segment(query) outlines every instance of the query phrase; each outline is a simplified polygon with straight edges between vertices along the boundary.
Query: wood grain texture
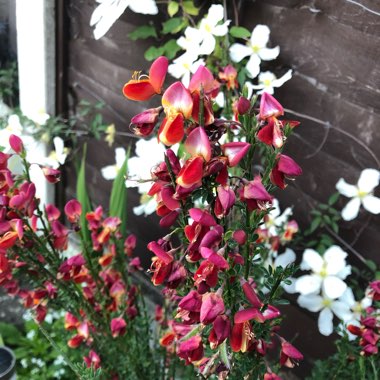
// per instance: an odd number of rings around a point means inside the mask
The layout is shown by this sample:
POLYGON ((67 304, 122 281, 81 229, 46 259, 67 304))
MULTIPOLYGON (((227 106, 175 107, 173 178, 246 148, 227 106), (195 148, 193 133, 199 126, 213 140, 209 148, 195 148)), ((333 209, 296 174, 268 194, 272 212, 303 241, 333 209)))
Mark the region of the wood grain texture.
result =
MULTIPOLYGON (((286 152, 303 166, 304 174, 284 192, 277 192, 283 207, 294 205, 294 214, 303 229, 311 220, 309 203, 326 202, 329 195, 335 192, 335 185, 341 176, 351 183, 356 183, 361 170, 368 167, 380 168, 380 67, 378 63, 380 59, 380 5, 378 0, 255 0, 245 0, 240 16, 240 24, 251 30, 258 24, 266 24, 270 27, 272 45, 278 45, 282 48, 279 59, 262 67, 280 74, 292 67, 295 77, 276 92, 276 96, 289 112, 288 117, 303 121, 287 144, 286 152)), ((67 70, 71 103, 75 100, 105 101, 104 117, 107 122, 114 122, 118 130, 127 132, 130 118, 145 108, 145 104, 126 101, 121 94, 122 85, 129 80, 134 69, 145 69, 149 67, 142 54, 152 41, 131 42, 126 36, 137 26, 152 22, 157 23, 159 19, 127 12, 118 20, 105 37, 98 41, 93 40, 89 20, 96 3, 91 0, 70 0, 67 6, 70 36, 67 40, 69 64, 67 70)), ((316 315, 297 308, 294 297, 290 297, 293 303, 283 311, 288 316, 281 330, 284 335, 295 342, 308 359, 296 370, 301 380, 310 371, 313 359, 327 357, 333 352, 333 337, 323 337, 317 332, 316 315)), ((356 221, 341 224, 341 237, 362 255, 380 264, 378 249, 380 245, 380 218, 362 211, 356 221)), ((111 185, 100 176, 99 168, 112 163, 114 152, 103 143, 90 141, 87 167, 89 188, 95 202, 107 205, 111 185)), ((157 226, 157 217, 137 218, 133 216, 132 209, 139 197, 136 191, 129 191, 128 213, 130 229, 138 236, 138 250, 145 267, 149 266, 150 255, 145 248, 146 243, 164 234, 157 226)), ((72 168, 66 168, 66 196, 74 196, 75 180, 72 168)), ((133 144, 135 140, 119 137, 115 146, 133 144)), ((360 261, 350 252, 350 263, 361 266, 360 261)), ((343 207, 348 199, 342 198, 337 206, 343 207)), ((154 99, 149 105, 156 106, 158 101, 154 99)), ((303 253, 298 252, 298 260, 303 253)))

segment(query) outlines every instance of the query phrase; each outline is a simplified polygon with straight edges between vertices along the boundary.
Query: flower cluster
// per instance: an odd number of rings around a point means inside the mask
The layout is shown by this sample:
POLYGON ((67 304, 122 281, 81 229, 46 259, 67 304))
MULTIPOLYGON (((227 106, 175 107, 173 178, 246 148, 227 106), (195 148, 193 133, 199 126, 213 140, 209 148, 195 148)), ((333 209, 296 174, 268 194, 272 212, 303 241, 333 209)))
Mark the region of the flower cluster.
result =
POLYGON ((377 280, 370 283, 367 292, 367 298, 373 301, 372 307, 368 306, 364 311, 359 320, 354 323, 348 324, 347 329, 354 337, 359 337, 360 355, 367 356, 377 355, 379 351, 380 341, 380 323, 379 319, 380 313, 379 303, 380 299, 380 280, 377 280))
POLYGON ((127 236, 118 217, 105 215, 101 206, 92 211, 86 212, 80 202, 74 198, 65 204, 64 216, 56 206, 49 204, 42 210, 39 204, 34 183, 30 181, 29 172, 30 163, 25 159, 27 155, 21 139, 15 135, 10 135, 9 143, 13 153, 0 153, 0 286, 11 295, 20 297, 25 308, 32 310, 38 323, 42 323, 47 315, 48 308, 66 310, 65 327, 70 333, 67 344, 72 348, 81 348, 85 355, 84 360, 87 365, 96 368, 101 367, 109 379, 115 374, 122 375, 127 370, 118 368, 129 344, 125 341, 122 349, 118 348, 118 355, 112 343, 118 339, 129 339, 143 329, 146 339, 141 339, 141 346, 150 356, 149 335, 145 329, 150 327, 140 323, 142 304, 140 291, 131 278, 132 273, 141 270, 139 257, 132 258, 137 239, 132 235, 127 236), (68 256, 70 235, 76 235, 81 239, 82 248, 81 252, 68 256), (9 162, 16 154, 24 165, 24 173, 20 175, 12 173, 9 167, 9 162), (62 221, 63 216, 67 220, 66 226, 62 221))
POLYGON ((273 196, 270 192, 277 188, 284 189, 288 180, 301 174, 301 169, 291 157, 282 154, 282 149, 296 122, 282 120, 283 108, 269 93, 262 93, 258 115, 255 111, 255 101, 242 97, 238 99, 234 120, 219 119, 213 110, 213 102, 221 85, 207 68, 201 65, 191 78, 187 88, 180 82, 174 83, 164 90, 163 85, 168 65, 168 60, 160 56, 152 65, 148 76, 135 77, 124 85, 124 95, 131 100, 146 100, 162 92, 162 107, 146 110, 133 118, 135 134, 146 136, 154 133, 157 125, 157 139, 167 147, 162 161, 151 170, 151 186, 147 194, 156 197, 156 211, 162 227, 175 227, 170 234, 149 243, 148 248, 153 254, 151 270, 153 284, 164 285, 164 294, 173 309, 175 317, 166 321, 168 328, 161 341, 169 352, 174 352, 188 364, 193 363, 204 376, 212 373, 238 375, 240 362, 235 361, 237 353, 256 352, 253 360, 257 360, 257 375, 275 376, 262 358, 278 341, 281 346, 280 365, 292 367, 303 355, 276 332, 282 312, 274 306, 277 291, 283 281, 293 273, 292 267, 287 266, 265 271, 264 282, 257 274, 268 256, 265 234, 271 239, 290 240, 297 229, 296 223, 285 217, 280 229, 270 227, 273 196), (265 169, 259 173, 254 171, 253 163, 255 147, 261 147, 265 153, 262 158, 265 169), (183 147, 176 153, 169 147, 178 143, 183 147), (180 244, 176 242, 175 236, 179 236, 180 244), (261 290, 266 287, 267 295, 261 290))

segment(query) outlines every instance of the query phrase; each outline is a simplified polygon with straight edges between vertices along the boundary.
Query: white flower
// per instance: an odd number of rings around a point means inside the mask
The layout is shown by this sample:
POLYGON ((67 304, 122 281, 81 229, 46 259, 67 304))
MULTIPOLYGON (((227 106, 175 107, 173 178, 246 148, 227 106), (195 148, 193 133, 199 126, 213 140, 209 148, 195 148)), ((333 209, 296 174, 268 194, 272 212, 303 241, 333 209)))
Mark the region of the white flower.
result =
POLYGON ((347 253, 337 246, 332 246, 324 253, 323 257, 319 255, 319 253, 311 249, 306 249, 303 255, 303 258, 300 267, 303 270, 311 270, 312 274, 302 276, 297 279, 295 285, 296 291, 304 295, 315 293, 317 293, 322 289, 327 298, 335 299, 341 296, 346 289, 347 286, 343 280, 351 273, 351 266, 346 264, 347 253))
POLYGON ((50 115, 48 113, 47 114, 45 109, 42 108, 32 113, 28 113, 24 115, 28 117, 28 118, 36 123, 36 124, 41 125, 45 125, 48 120, 50 119, 50 115))
POLYGON ((118 173, 123 165, 126 158, 126 152, 124 148, 115 148, 115 163, 116 164, 107 166, 101 169, 102 176, 107 180, 111 180, 115 179, 118 173))
POLYGON ((360 175, 357 185, 349 185, 342 177, 336 185, 336 189, 343 195, 347 197, 352 198, 342 210, 342 218, 347 221, 355 219, 359 212, 361 203, 368 212, 375 214, 380 214, 380 198, 373 196, 373 190, 379 185, 380 177, 380 171, 373 169, 364 169, 360 175))
POLYGON ((216 41, 214 36, 225 36, 228 32, 228 26, 231 20, 228 20, 222 24, 218 24, 224 19, 224 9, 222 5, 218 4, 213 4, 209 9, 208 13, 205 18, 202 19, 200 23, 199 30, 202 36, 203 40, 200 49, 199 54, 203 54, 208 55, 214 51, 215 47, 216 41))
POLYGON ((174 77, 181 80, 183 84, 187 87, 190 81, 190 75, 196 71, 200 65, 204 64, 204 60, 202 59, 197 60, 198 58, 197 52, 189 51, 180 56, 174 60, 172 64, 170 64, 168 68, 168 72, 174 77))
POLYGON ((104 36, 118 18, 123 14, 128 6, 133 12, 145 14, 158 14, 158 9, 154 0, 96 0, 99 4, 92 14, 90 21, 90 27, 95 25, 94 34, 94 38, 99 39, 104 36))
POLYGON ((257 25, 254 29, 247 45, 236 43, 231 46, 229 51, 231 59, 235 62, 239 62, 246 57, 250 57, 247 64, 246 68, 250 76, 254 78, 260 73, 260 64, 261 60, 273 60, 279 55, 280 49, 278 46, 274 48, 267 48, 266 46, 269 40, 270 30, 266 25, 257 25))
POLYGON ((343 302, 339 300, 335 300, 328 297, 322 293, 322 295, 312 294, 304 295, 300 295, 297 301, 300 306, 312 312, 320 312, 318 320, 318 326, 320 333, 326 336, 330 335, 333 331, 333 318, 334 314, 343 321, 347 321, 351 318, 351 314, 348 305, 343 302))
MULTIPOLYGON (((344 325, 351 325, 360 326, 360 319, 364 310, 372 305, 372 299, 368 297, 364 297, 361 301, 356 301, 353 293, 352 289, 348 287, 341 297, 338 299, 347 305, 351 311, 351 317, 343 322, 344 325)), ((357 337, 349 332, 349 331, 345 329, 346 333, 347 333, 350 340, 356 339, 357 337)))
POLYGON ((259 227, 262 229, 267 229, 271 237, 272 236, 279 236, 279 229, 287 222, 289 218, 292 214, 292 209, 289 207, 284 210, 282 214, 279 206, 279 202, 277 199, 273 199, 271 211, 266 215, 264 219, 264 223, 259 227))
POLYGON ((8 123, 6 127, 0 130, 0 144, 4 149, 4 153, 9 153, 11 150, 9 143, 9 137, 13 134, 18 136, 22 136, 21 135, 23 131, 23 127, 20 122, 19 116, 15 114, 8 116, 8 123))
POLYGON ((277 78, 272 72, 268 71, 260 73, 258 79, 258 85, 252 85, 252 89, 257 90, 261 90, 257 92, 257 94, 261 94, 264 92, 266 92, 273 95, 274 93, 274 88, 276 88, 281 87, 284 83, 292 78, 292 70, 288 70, 281 78, 277 78))
POLYGON ((155 212, 157 206, 157 202, 154 197, 151 197, 146 194, 143 194, 140 199, 140 205, 133 208, 133 211, 135 215, 139 216, 143 215, 146 216, 151 214, 155 212))
POLYGON ((55 150, 51 151, 46 161, 47 164, 55 169, 57 169, 59 166, 64 164, 66 160, 69 150, 68 148, 64 146, 64 142, 62 138, 61 138, 57 136, 53 138, 53 142, 55 150))
POLYGON ((182 36, 177 40, 177 44, 183 49, 187 51, 189 51, 199 55, 200 47, 200 45, 203 39, 202 34, 198 29, 191 27, 187 27, 184 32, 184 36, 182 36))
POLYGON ((0 118, 5 118, 11 111, 11 110, 2 100, 1 98, 0 101, 0 118))

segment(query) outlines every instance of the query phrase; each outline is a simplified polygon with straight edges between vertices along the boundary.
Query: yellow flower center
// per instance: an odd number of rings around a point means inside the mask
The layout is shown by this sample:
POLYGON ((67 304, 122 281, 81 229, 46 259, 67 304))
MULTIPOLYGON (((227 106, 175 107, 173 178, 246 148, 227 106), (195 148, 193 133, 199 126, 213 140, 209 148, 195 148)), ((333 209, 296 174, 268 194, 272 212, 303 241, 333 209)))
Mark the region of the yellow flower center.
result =
POLYGON ((328 273, 327 271, 327 267, 326 264, 323 264, 321 271, 320 270, 319 275, 323 278, 327 277, 328 273))
POLYGON ((210 24, 205 24, 205 30, 206 32, 211 33, 212 32, 212 28, 210 24))
POLYGON ((326 299, 324 299, 322 303, 324 307, 330 307, 331 303, 332 305, 332 300, 326 299))
POLYGON ((363 190, 358 190, 358 196, 361 200, 362 199, 368 195, 368 192, 362 191, 363 190))
POLYGON ((183 63, 183 66, 185 69, 190 71, 190 67, 189 63, 183 63))
POLYGON ((267 79, 263 81, 262 82, 265 87, 270 87, 272 83, 273 82, 269 79, 267 79))
POLYGON ((260 51, 260 47, 257 45, 251 45, 251 47, 254 53, 256 54, 260 51))

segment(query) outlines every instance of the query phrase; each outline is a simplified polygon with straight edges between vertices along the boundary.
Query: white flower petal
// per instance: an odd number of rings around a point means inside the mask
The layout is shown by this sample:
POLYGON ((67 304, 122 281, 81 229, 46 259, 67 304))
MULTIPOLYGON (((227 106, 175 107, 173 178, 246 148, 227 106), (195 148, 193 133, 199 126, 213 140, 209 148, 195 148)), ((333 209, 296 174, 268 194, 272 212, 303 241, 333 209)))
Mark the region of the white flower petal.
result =
POLYGON ((242 60, 246 57, 251 55, 253 50, 249 47, 238 43, 234 43, 230 48, 229 50, 230 56, 232 61, 236 62, 240 62, 242 60))
POLYGON ((342 217, 345 221, 350 221, 356 218, 359 212, 360 206, 361 203, 360 198, 356 197, 352 199, 351 199, 343 209, 341 213, 342 217))
POLYGON ((262 60, 266 61, 273 60, 277 58, 280 52, 280 49, 278 45, 277 47, 271 48, 263 48, 258 51, 258 54, 261 59, 262 60))
POLYGON ((335 299, 339 297, 343 294, 347 287, 346 283, 339 278, 335 276, 328 276, 323 280, 322 284, 322 288, 324 293, 327 297, 331 299, 335 299))
POLYGON ((156 4, 154 0, 139 0, 137 1, 130 1, 129 7, 133 12, 143 14, 148 14, 153 15, 158 14, 158 9, 156 4))
POLYGON ((117 169, 116 165, 110 165, 105 167, 104 166, 101 170, 101 173, 103 177, 107 180, 112 180, 116 178, 117 174, 117 169))
POLYGON ((380 171, 379 171, 375 169, 367 168, 369 169, 364 169, 361 173, 358 182, 358 187, 361 192, 371 192, 374 188, 378 186, 380 181, 380 171))
POLYGON ((319 315, 318 322, 318 327, 321 334, 327 336, 331 335, 333 331, 333 314, 331 310, 327 308, 324 308, 319 315))
POLYGON ((287 279, 292 282, 290 283, 292 284, 288 285, 282 282, 282 286, 285 291, 290 294, 293 294, 297 292, 295 288, 296 280, 296 278, 291 277, 287 279))
POLYGON ((349 306, 350 308, 355 305, 356 302, 355 299, 352 289, 349 287, 347 287, 345 291, 339 299, 342 302, 349 306))
POLYGON ((342 302, 338 300, 331 303, 331 309, 333 312, 340 320, 345 321, 351 320, 353 316, 352 312, 350 310, 349 306, 343 302, 342 302))
POLYGON ((269 40, 270 30, 268 26, 260 24, 256 26, 252 32, 250 40, 252 46, 255 46, 263 48, 265 47, 269 40))
POLYGON ((224 7, 220 4, 212 4, 208 11, 208 13, 206 17, 207 21, 213 25, 216 25, 219 21, 223 20, 224 16, 224 7))
POLYGON ((319 272, 321 271, 324 264, 324 260, 323 259, 319 254, 319 253, 311 249, 306 249, 303 254, 302 262, 301 263, 300 268, 303 270, 311 270, 315 272, 319 272))
POLYGON ((251 56, 247 63, 246 68, 250 77, 253 78, 254 78, 259 74, 260 70, 260 62, 261 62, 260 58, 256 55, 251 55, 251 56))
POLYGON ((314 294, 310 294, 312 295, 302 295, 298 297, 297 301, 300 306, 312 312, 316 312, 320 311, 323 307, 323 299, 321 296, 314 294))
POLYGON ((350 198, 354 197, 358 194, 358 190, 356 186, 349 184, 342 178, 340 178, 336 185, 336 189, 337 189, 339 193, 345 196, 350 198))
POLYGON ((295 253, 292 249, 288 248, 287 248, 284 253, 280 254, 275 260, 274 263, 275 267, 280 266, 284 268, 288 265, 294 262, 296 258, 296 254, 295 253))
POLYGON ((212 34, 208 33, 210 34, 205 34, 204 37, 202 44, 200 46, 199 54, 202 55, 208 55, 212 53, 214 51, 216 42, 215 38, 212 34))
POLYGON ((225 24, 218 25, 213 29, 212 34, 216 36, 225 36, 228 32, 228 25, 230 24, 230 20, 229 20, 224 23, 225 24))
POLYGON ((380 212, 380 198, 376 197, 372 195, 368 195, 363 198, 362 199, 362 203, 364 208, 369 212, 373 214, 379 214, 380 212))
POLYGON ((273 80, 272 85, 274 87, 280 87, 286 82, 292 78, 292 70, 288 70, 283 76, 277 79, 273 80))
POLYGON ((115 162, 118 169, 120 169, 124 163, 124 162, 126 158, 126 152, 124 148, 120 147, 119 147, 115 149, 115 162))
POLYGON ((324 262, 325 260, 326 270, 327 274, 331 275, 335 275, 344 269, 346 265, 346 261, 347 253, 340 248, 339 246, 335 245, 333 245, 326 250, 323 256, 324 262))
POLYGON ((322 284, 322 280, 321 277, 314 275, 305 275, 298 278, 297 279, 295 286, 296 291, 303 295, 319 292, 322 284))

